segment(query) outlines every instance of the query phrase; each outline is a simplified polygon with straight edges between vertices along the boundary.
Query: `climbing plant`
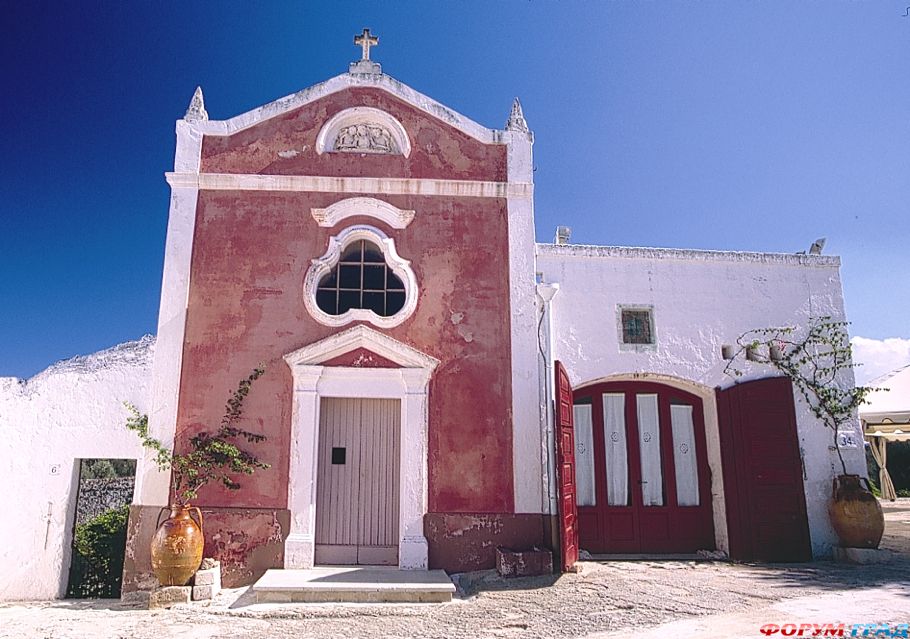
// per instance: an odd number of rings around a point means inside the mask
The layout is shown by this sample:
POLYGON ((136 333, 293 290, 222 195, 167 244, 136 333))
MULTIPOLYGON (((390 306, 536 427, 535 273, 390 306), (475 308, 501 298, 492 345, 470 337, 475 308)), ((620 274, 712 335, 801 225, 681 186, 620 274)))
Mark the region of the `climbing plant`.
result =
POLYGON ((771 366, 789 378, 818 420, 831 431, 843 474, 847 473, 838 435, 841 426, 854 421, 857 410, 869 393, 880 389, 864 386, 854 386, 848 382, 844 372, 853 368, 852 349, 847 331, 848 322, 834 320, 829 316, 811 318, 805 328, 791 326, 754 329, 743 333, 737 340, 738 351, 733 352, 725 368, 725 373, 734 377, 743 376, 744 360, 771 366))
POLYGON ((150 435, 148 428, 148 416, 140 413, 133 404, 124 403, 130 414, 125 427, 137 433, 144 446, 155 453, 155 462, 160 470, 171 470, 171 493, 177 505, 186 505, 198 497, 198 491, 209 482, 220 483, 230 490, 237 490, 241 485, 234 479, 238 475, 252 475, 256 469, 267 469, 270 465, 261 461, 253 454, 240 448, 236 442, 243 439, 248 443, 258 443, 265 440, 266 436, 237 428, 236 424, 242 415, 244 401, 254 381, 265 372, 261 365, 240 383, 229 399, 219 427, 215 432, 201 432, 189 438, 189 452, 183 453, 174 452, 150 435))

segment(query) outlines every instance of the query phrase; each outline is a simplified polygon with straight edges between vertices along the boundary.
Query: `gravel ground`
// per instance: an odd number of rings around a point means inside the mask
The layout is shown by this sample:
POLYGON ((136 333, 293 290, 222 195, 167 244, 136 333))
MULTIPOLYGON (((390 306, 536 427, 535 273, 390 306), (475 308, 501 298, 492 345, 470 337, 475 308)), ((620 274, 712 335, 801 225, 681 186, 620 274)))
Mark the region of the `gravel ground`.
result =
POLYGON ((244 589, 225 591, 214 602, 159 611, 140 610, 117 601, 67 601, 0 604, 0 637, 134 637, 138 639, 177 636, 187 639, 210 637, 342 637, 349 639, 360 637, 498 637, 567 638, 625 629, 637 630, 671 621, 759 608, 784 599, 888 586, 907 593, 907 616, 910 612, 910 499, 886 507, 887 534, 882 546, 899 552, 892 563, 872 566, 853 566, 824 562, 784 565, 751 565, 701 561, 630 561, 582 562, 579 574, 505 580, 488 571, 459 576, 459 594, 451 604, 396 605, 342 604, 252 604, 244 589))

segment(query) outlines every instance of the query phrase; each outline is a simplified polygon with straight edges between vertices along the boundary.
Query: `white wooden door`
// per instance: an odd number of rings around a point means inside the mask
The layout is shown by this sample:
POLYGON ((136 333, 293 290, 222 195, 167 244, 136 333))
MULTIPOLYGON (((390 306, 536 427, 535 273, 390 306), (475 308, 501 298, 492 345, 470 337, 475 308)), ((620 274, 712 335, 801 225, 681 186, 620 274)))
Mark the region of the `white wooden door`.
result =
POLYGON ((317 485, 315 559, 317 564, 351 564, 398 565, 399 472, 400 436, 400 401, 391 399, 323 398, 321 402, 317 485))

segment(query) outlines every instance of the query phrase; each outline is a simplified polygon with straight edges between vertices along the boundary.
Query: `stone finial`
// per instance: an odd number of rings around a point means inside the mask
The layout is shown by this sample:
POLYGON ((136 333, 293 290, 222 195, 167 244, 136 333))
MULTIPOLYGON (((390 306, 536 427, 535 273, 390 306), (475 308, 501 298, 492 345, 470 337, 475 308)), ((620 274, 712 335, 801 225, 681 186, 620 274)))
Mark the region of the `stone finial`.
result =
POLYGON ((382 73, 380 65, 370 59, 370 48, 379 44, 379 37, 372 35, 369 28, 364 28, 362 35, 355 35, 354 40, 354 44, 361 47, 361 59, 350 64, 349 73, 361 75, 378 75, 382 73))
POLYGON ((513 102, 508 120, 507 121, 505 129, 508 131, 518 131, 526 133, 529 133, 529 128, 523 114, 521 104, 517 96, 513 102))
POLYGON ((362 60, 366 61, 370 60, 370 50, 371 46, 378 46, 379 42, 379 37, 372 35, 369 28, 364 28, 363 33, 354 37, 354 44, 361 47, 362 51, 362 60))
POLYGON ((208 115, 204 105, 204 98, 201 86, 197 86, 183 120, 190 122, 203 121, 208 121, 208 115))

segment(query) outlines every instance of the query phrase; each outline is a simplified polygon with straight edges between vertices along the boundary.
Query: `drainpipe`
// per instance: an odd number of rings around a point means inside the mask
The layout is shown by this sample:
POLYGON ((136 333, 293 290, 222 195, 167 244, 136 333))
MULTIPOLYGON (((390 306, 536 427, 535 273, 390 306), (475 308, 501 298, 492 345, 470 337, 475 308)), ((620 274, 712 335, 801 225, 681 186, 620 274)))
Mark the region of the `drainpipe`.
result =
POLYGON ((536 291, 541 303, 541 315, 538 327, 538 346, 543 366, 543 378, 541 403, 545 417, 542 421, 544 450, 542 457, 546 471, 546 493, 543 511, 551 515, 557 513, 557 499, 555 479, 555 416, 554 409, 555 387, 555 365, 554 352, 555 340, 552 315, 552 301, 559 289, 559 283, 541 283, 536 284, 536 291))

